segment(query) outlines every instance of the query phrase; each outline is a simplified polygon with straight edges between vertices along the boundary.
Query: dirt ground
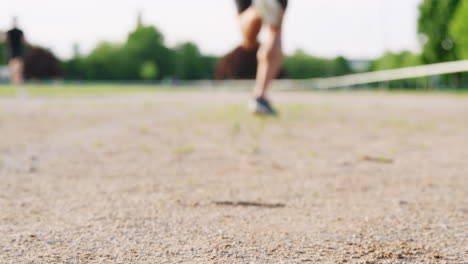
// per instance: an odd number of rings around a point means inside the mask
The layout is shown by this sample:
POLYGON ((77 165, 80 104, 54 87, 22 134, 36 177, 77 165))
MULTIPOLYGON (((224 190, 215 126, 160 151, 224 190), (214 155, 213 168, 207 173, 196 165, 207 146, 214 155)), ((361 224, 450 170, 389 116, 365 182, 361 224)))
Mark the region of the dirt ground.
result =
POLYGON ((0 263, 239 263, 468 263, 468 96, 367 93, 275 93, 274 100, 283 115, 275 119, 262 119, 250 116, 244 106, 249 94, 229 92, 164 92, 142 95, 60 97, 17 99, 9 97, 0 98, 0 263))

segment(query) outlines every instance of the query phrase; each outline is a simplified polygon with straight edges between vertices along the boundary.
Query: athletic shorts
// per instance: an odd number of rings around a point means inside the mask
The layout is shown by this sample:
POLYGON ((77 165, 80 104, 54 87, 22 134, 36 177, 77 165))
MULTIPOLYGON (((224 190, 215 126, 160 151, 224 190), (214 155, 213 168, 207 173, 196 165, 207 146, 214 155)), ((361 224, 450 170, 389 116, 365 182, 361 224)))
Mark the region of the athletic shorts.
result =
MULTIPOLYGON (((236 2, 237 8, 239 13, 241 13, 251 6, 252 4, 252 0, 235 0, 236 2)), ((288 2, 288 0, 275 0, 279 2, 283 9, 286 9, 288 2)))

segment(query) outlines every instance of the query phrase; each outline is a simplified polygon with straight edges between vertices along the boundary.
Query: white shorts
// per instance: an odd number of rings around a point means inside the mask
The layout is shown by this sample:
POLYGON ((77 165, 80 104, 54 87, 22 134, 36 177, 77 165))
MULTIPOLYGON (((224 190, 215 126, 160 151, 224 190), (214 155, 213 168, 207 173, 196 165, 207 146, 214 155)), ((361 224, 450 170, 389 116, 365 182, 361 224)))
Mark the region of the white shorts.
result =
POLYGON ((277 25, 280 21, 282 13, 283 13, 284 9, 281 3, 277 0, 253 0, 253 4, 257 9, 262 17, 263 20, 265 24, 277 25))

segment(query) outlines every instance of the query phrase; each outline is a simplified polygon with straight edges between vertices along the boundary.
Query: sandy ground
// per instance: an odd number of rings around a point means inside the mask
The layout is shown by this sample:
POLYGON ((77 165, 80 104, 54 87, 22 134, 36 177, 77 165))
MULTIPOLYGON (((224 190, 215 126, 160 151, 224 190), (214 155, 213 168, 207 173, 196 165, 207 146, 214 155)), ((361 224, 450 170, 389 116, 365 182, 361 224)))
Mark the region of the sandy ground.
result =
POLYGON ((397 95, 362 93, 276 93, 274 98, 282 113, 279 119, 258 119, 247 114, 243 106, 248 94, 220 92, 181 92, 126 96, 58 98, 0 98, 0 263, 341 263, 468 263, 468 97, 436 95, 397 95))

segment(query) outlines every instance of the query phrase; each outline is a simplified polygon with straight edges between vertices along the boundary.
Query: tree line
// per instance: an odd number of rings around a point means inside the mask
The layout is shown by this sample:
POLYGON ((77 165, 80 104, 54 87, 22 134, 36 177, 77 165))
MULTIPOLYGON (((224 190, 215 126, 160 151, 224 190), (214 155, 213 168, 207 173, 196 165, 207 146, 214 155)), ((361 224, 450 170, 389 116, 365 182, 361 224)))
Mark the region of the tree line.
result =
MULTIPOLYGON (((168 47, 165 43, 163 34, 155 27, 139 24, 135 30, 129 34, 124 43, 116 43, 102 42, 87 55, 75 54, 71 59, 60 61, 64 79, 74 80, 184 80, 213 79, 216 67, 222 58, 203 54, 195 43, 188 42, 180 44, 174 47, 168 47)), ((368 70, 376 71, 458 60, 468 59, 468 0, 425 0, 419 5, 418 32, 420 37, 422 49, 421 53, 417 54, 407 51, 397 53, 389 52, 372 61, 368 70)), ((355 73, 348 60, 344 57, 330 58, 315 57, 300 50, 291 55, 286 56, 283 65, 284 78, 298 79, 335 76, 355 73)), ((440 77, 436 80, 439 86, 455 87, 468 86, 468 74, 456 74, 440 77)), ((434 80, 430 78, 417 78, 419 79, 390 82, 390 87, 424 87, 434 80)), ((0 63, 6 63, 5 53, 0 53, 0 63)), ((0 51, 5 49, 4 44, 0 43, 0 51)))
MULTIPOLYGON (((155 27, 139 25, 137 29, 129 34, 125 44, 112 44, 104 41, 100 44, 89 54, 85 56, 77 54, 71 59, 63 62, 63 68, 66 79, 91 80, 190 80, 213 79, 216 67, 221 58, 202 54, 196 44, 189 42, 180 44, 173 48, 167 47, 164 43, 164 37, 155 27)), ((314 57, 298 50, 294 55, 285 57, 284 67, 285 77, 298 79, 305 78, 333 76, 339 74, 346 74, 352 72, 344 58, 328 59, 314 57)))
POLYGON ((64 77, 67 79, 90 80, 155 80, 170 79, 190 80, 211 78, 214 67, 217 61, 217 57, 203 55, 194 43, 183 43, 173 48, 167 47, 164 43, 164 37, 155 27, 139 25, 136 30, 130 33, 125 43, 121 44, 114 44, 106 42, 102 42, 89 54, 85 56, 77 54, 71 59, 63 62, 64 77))
MULTIPOLYGON (((373 61, 371 70, 376 71, 429 64, 468 59, 468 0, 424 0, 419 7, 418 32, 422 48, 421 53, 415 54, 408 51, 397 53, 388 52, 381 57, 373 61)), ((419 88, 431 86, 455 88, 460 87, 468 87, 468 73, 460 73, 441 76, 436 76, 399 81, 389 82, 390 87, 394 87, 403 88, 407 87, 414 88, 419 88)))
MULTIPOLYGON (((104 79, 110 80, 125 79, 135 80, 170 79, 190 80, 199 79, 212 79, 219 57, 203 55, 195 43, 184 43, 172 48, 165 46, 163 36, 155 27, 139 25, 135 31, 129 34, 127 41, 122 45, 106 43, 102 43, 86 56, 78 56, 63 62, 63 67, 66 78, 91 80, 104 79)), ((379 58, 372 61, 368 70, 376 71, 458 60, 468 59, 468 0, 423 0, 419 7, 418 32, 422 49, 421 53, 416 54, 409 51, 397 52, 388 52, 379 58)), ((315 57, 300 50, 284 58, 283 69, 286 78, 297 79, 336 76, 354 73, 348 60, 344 57, 330 58, 315 57)), ((456 74, 440 77, 436 80, 439 86, 453 87, 468 86, 468 74, 456 74)), ((434 80, 428 77, 409 80, 390 82, 390 87, 425 87, 434 80)))

